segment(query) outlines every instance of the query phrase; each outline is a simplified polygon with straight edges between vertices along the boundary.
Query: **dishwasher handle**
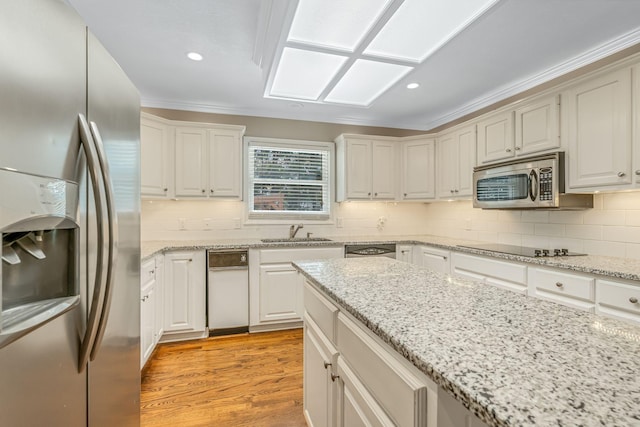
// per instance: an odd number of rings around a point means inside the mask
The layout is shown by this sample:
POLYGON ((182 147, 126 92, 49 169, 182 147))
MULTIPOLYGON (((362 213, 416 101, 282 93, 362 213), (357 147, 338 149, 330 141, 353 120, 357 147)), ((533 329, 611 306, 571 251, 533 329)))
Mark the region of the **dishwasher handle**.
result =
POLYGON ((239 270, 246 270, 248 269, 248 265, 243 265, 245 266, 223 266, 219 267, 211 266, 209 267, 209 271, 220 271, 239 270))

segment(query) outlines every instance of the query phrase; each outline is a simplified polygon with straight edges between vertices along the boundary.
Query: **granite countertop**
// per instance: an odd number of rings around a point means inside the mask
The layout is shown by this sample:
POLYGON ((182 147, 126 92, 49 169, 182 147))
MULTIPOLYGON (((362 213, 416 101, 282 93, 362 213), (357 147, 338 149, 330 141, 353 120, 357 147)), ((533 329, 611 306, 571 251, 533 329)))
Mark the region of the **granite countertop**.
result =
POLYGON ((350 244, 371 243, 369 244, 384 243, 411 244, 418 245, 423 244, 447 250, 492 257, 506 260, 566 269, 589 274, 594 274, 630 280, 640 281, 640 259, 633 259, 587 255, 589 256, 534 258, 486 251, 457 246, 462 245, 484 243, 473 241, 427 235, 401 235, 397 236, 345 236, 335 237, 327 236, 332 241, 325 241, 264 243, 259 239, 218 239, 187 241, 146 241, 141 244, 141 256, 143 261, 159 253, 174 250, 210 250, 291 247, 322 247, 350 244))
POLYGON ((455 278, 413 265, 383 258, 356 258, 301 262, 295 263, 297 268, 341 307, 363 322, 366 326, 490 426, 640 426, 640 327, 525 296, 495 287, 455 278))

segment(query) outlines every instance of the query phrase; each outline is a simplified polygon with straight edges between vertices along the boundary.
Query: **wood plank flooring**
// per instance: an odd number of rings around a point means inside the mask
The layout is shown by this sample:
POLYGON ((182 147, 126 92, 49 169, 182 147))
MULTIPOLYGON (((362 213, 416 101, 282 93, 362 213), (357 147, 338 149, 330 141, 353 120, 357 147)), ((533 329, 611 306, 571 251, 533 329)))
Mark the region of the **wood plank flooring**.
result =
POLYGON ((305 427, 302 404, 303 334, 302 329, 239 335, 160 345, 143 374, 141 397, 141 427, 175 426, 186 427, 194 426, 239 427, 305 427))

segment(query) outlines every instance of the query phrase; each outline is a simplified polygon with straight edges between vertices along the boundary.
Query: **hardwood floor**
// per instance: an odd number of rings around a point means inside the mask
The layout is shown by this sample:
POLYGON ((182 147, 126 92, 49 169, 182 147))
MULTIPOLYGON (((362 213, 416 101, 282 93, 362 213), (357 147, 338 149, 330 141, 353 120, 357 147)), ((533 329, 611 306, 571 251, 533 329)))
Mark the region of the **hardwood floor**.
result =
POLYGON ((302 329, 239 335, 160 345, 142 377, 141 408, 141 427, 167 426, 266 427, 305 427, 302 403, 303 396, 302 385, 303 334, 302 329))

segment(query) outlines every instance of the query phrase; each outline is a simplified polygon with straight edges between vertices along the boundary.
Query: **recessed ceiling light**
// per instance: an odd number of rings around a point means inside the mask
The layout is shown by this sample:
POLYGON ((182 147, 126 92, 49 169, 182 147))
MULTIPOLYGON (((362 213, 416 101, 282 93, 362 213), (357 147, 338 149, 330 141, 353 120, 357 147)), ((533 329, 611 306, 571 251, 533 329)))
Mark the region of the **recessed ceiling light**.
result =
POLYGON ((419 87, 420 85, 419 83, 415 82, 407 84, 407 89, 415 89, 419 87))
POLYGON ((204 57, 200 54, 196 52, 189 52, 187 55, 188 58, 194 61, 201 61, 203 58, 204 57))

